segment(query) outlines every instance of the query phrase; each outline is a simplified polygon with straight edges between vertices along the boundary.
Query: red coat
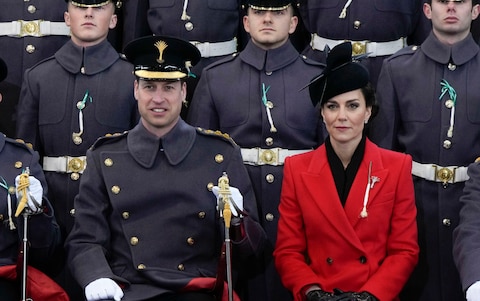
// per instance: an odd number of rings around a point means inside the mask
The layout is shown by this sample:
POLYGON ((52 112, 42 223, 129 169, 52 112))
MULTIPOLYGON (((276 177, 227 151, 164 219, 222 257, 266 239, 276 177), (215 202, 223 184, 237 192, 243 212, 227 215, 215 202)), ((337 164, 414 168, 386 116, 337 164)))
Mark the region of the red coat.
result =
POLYGON ((411 169, 412 161, 411 156, 382 149, 367 140, 365 148, 365 154, 349 193, 345 207, 342 207, 328 162, 324 145, 312 152, 288 158, 285 163, 281 201, 279 207, 280 216, 277 241, 274 253, 276 266, 285 286, 293 292, 296 301, 305 300, 303 289, 310 284, 319 284, 324 291, 332 291, 335 287, 345 291, 369 291, 381 301, 398 300, 397 296, 407 280, 418 260, 416 213, 411 169), (368 178, 368 165, 372 162, 372 175, 379 179, 370 190, 367 207, 368 217, 360 219, 368 178))

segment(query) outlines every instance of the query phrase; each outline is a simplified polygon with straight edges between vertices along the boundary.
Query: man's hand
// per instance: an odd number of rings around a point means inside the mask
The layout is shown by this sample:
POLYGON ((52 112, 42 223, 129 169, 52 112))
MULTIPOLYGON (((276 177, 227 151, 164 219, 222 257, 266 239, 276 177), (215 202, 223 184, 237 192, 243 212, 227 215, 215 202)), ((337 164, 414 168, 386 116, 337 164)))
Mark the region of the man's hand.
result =
MULTIPOLYGON (((241 211, 243 211, 243 197, 238 189, 234 187, 230 186, 229 189, 231 194, 230 199, 230 208, 232 212, 232 215, 239 217, 239 215, 236 209, 238 208, 241 211), (235 204, 232 204, 232 199, 235 204)), ((218 203, 223 201, 222 200, 219 196, 219 187, 217 186, 213 186, 212 191, 216 197, 217 199, 217 208, 224 208, 223 204, 218 203)))
MULTIPOLYGON (((34 213, 40 213, 43 200, 43 188, 39 180, 32 176, 27 177, 29 181, 29 185, 27 189, 27 205, 30 210, 34 213)), ((23 195, 21 189, 19 189, 20 179, 20 175, 15 178, 16 194, 18 202, 20 201, 23 195)))
POLYGON ((112 280, 108 278, 100 278, 89 283, 85 288, 85 296, 87 301, 96 301, 101 300, 112 299, 116 301, 120 301, 124 295, 122 290, 117 283, 112 280))

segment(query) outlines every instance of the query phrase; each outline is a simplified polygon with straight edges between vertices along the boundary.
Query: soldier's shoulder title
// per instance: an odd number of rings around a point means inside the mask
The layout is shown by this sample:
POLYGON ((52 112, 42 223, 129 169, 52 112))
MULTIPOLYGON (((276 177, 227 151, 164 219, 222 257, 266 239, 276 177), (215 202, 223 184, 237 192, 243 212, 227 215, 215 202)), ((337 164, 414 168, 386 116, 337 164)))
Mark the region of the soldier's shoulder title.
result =
POLYGON ((233 140, 229 134, 216 130, 217 131, 201 128, 202 127, 197 127, 196 129, 198 133, 205 135, 210 136, 218 137, 232 144, 232 145, 236 145, 235 141, 233 140))
POLYGON ((420 46, 415 45, 411 45, 401 49, 392 55, 388 58, 386 59, 394 59, 398 57, 415 54, 419 49, 420 51, 420 46))

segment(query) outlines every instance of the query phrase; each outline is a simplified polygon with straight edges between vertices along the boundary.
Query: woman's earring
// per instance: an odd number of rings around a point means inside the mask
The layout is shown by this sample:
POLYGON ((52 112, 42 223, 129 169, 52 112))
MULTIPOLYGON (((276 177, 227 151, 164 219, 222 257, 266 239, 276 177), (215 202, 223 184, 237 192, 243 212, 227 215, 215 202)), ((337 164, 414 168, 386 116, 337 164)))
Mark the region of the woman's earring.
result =
POLYGON ((188 108, 188 102, 185 98, 182 102, 185 108, 188 108))

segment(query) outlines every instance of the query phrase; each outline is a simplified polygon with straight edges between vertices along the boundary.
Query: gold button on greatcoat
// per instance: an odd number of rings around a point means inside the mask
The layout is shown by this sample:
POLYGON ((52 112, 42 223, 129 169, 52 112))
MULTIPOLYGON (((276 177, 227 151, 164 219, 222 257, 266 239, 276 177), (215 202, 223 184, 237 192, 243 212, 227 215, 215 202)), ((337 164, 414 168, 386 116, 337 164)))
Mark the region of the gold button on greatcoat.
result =
POLYGON ((357 21, 354 21, 353 26, 355 29, 359 29, 361 25, 361 22, 359 20, 355 20, 357 21))
POLYGON ((274 219, 274 215, 271 213, 267 213, 265 217, 266 220, 269 221, 273 221, 274 219))
POLYGON ((274 142, 274 139, 271 137, 267 137, 265 140, 266 145, 268 146, 272 146, 274 142))
POLYGON ((456 69, 456 65, 451 63, 448 64, 448 69, 451 71, 455 71, 456 69))
POLYGON ((139 264, 137 267, 138 270, 142 270, 146 269, 146 266, 143 264, 139 264))
POLYGON ((134 237, 136 236, 130 238, 130 243, 132 246, 136 246, 139 242, 139 241, 138 237, 134 237))
POLYGON ((14 186, 10 186, 8 189, 8 193, 12 195, 14 195, 16 192, 16 188, 14 186))
POLYGON ((453 100, 449 99, 450 100, 445 101, 445 106, 450 109, 452 108, 454 104, 453 100))
POLYGON ((22 168, 23 165, 22 162, 18 161, 16 161, 14 165, 15 167, 15 168, 19 169, 22 168))
POLYGON ((113 165, 113 160, 110 158, 108 158, 104 160, 104 162, 105 166, 110 167, 113 165))
POLYGON ((122 218, 125 220, 129 219, 129 212, 123 212, 122 214, 122 218))
POLYGON ((218 153, 215 157, 215 162, 220 163, 222 163, 224 159, 223 155, 219 154, 218 153))
POLYGON ((187 31, 191 31, 195 28, 194 27, 193 23, 189 22, 188 22, 186 23, 185 24, 185 28, 187 31))
POLYGON ((443 218, 442 224, 445 226, 450 227, 451 225, 451 220, 447 218, 445 218, 444 220, 443 218))
POLYGON ((69 212, 69 214, 73 217, 75 217, 75 209, 71 209, 69 212))
POLYGON ((187 240, 187 244, 190 245, 194 245, 195 241, 192 237, 188 237, 187 240))
POLYGON ((33 5, 29 5, 27 9, 28 12, 32 14, 36 12, 37 8, 33 5))
POLYGON ((3 214, 0 214, 0 221, 3 221, 4 219, 4 218, 3 214))
POLYGON ((183 264, 179 264, 177 267, 178 270, 180 271, 184 271, 185 269, 184 265, 183 264))
POLYGON ((446 149, 450 149, 451 147, 452 142, 449 140, 445 140, 443 143, 443 147, 446 149))
POLYGON ((27 53, 31 53, 30 54, 34 52, 35 52, 36 49, 35 46, 34 46, 30 44, 28 44, 25 49, 27 53))
POLYGON ((116 185, 114 185, 111 189, 112 193, 115 194, 119 194, 120 190, 120 187, 116 185))
POLYGON ((274 175, 270 174, 267 174, 265 178, 268 183, 273 183, 275 179, 274 175))
POLYGON ((203 219, 205 218, 206 214, 206 213, 202 211, 198 213, 198 218, 203 219))
POLYGON ((71 180, 75 181, 79 180, 80 176, 79 173, 75 172, 71 173, 70 176, 71 180))
POLYGON ((210 181, 207 185, 207 187, 208 191, 212 191, 214 184, 211 182, 210 181))

